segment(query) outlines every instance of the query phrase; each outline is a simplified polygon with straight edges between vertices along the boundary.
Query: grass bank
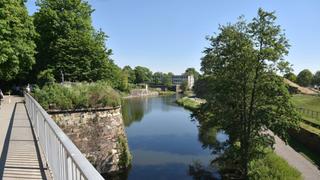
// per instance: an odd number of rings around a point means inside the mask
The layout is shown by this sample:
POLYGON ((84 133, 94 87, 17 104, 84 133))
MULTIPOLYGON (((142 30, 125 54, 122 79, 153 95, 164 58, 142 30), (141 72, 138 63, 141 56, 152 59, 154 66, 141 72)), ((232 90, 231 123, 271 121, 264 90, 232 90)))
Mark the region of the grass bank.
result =
POLYGON ((56 84, 45 85, 43 88, 36 88, 32 93, 33 97, 47 110, 65 110, 80 109, 93 108, 114 107, 120 105, 120 97, 118 93, 105 82, 99 82, 95 83, 78 83, 66 85, 56 84))
POLYGON ((196 98, 184 97, 182 98, 181 98, 176 101, 178 105, 179 104, 181 106, 182 106, 187 109, 191 110, 195 110, 205 101, 196 98))
POLYGON ((251 161, 249 165, 249 179, 257 179, 262 180, 277 179, 298 180, 302 179, 301 173, 296 169, 290 166, 287 162, 287 161, 277 155, 271 150, 269 150, 265 156, 263 158, 251 161))
POLYGON ((320 125, 320 98, 319 96, 309 95, 302 95, 298 94, 300 95, 295 95, 292 97, 292 101, 294 105, 297 109, 298 110, 302 117, 306 122, 306 123, 310 122, 309 124, 314 126, 314 127, 319 129, 320 125))
POLYGON ((176 94, 176 92, 174 91, 158 91, 159 95, 163 96, 167 96, 176 94))
POLYGON ((320 112, 320 96, 306 95, 297 94, 292 96, 292 100, 293 104, 297 107, 299 107, 307 109, 314 111, 320 112))

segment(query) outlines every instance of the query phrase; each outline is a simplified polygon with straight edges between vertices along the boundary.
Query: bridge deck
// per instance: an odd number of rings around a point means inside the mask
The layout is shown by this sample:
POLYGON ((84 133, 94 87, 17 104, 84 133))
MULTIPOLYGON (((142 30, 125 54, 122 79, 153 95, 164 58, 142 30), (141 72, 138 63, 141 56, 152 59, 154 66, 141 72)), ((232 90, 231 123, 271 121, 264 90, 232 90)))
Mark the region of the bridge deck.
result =
POLYGON ((23 98, 17 97, 5 97, 5 98, 1 105, 0 110, 0 150, 1 154, 0 165, 0 179, 51 179, 49 174, 50 174, 46 166, 45 159, 42 155, 41 150, 38 145, 36 138, 31 126, 31 123, 28 117, 25 106, 23 102, 23 98))

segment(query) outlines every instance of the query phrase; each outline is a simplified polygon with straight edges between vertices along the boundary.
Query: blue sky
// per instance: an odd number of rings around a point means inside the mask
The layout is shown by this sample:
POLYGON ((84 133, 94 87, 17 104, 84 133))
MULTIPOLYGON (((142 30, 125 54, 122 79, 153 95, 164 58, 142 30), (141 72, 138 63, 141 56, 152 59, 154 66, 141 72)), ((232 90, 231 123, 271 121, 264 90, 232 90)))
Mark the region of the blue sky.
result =
MULTIPOLYGON (((204 39, 208 35, 212 35, 217 31, 218 25, 236 21, 237 17, 243 15, 249 20, 256 16, 259 7, 269 11, 276 11, 277 21, 285 31, 291 45, 290 52, 286 59, 292 64, 296 74, 303 69, 307 68, 314 72, 320 69, 320 0, 310 0, 306 1, 298 0, 222 0, 217 1, 213 0, 89 0, 89 2, 95 10, 92 16, 94 28, 101 29, 110 37, 107 42, 107 46, 113 50, 113 58, 120 67, 127 65, 134 67, 139 65, 148 67, 153 71, 172 72, 179 74, 189 67, 194 67, 200 69, 200 59, 203 55, 202 52, 209 43, 204 39)), ((32 14, 38 9, 35 5, 35 0, 28 0, 27 5, 30 14, 32 14)))

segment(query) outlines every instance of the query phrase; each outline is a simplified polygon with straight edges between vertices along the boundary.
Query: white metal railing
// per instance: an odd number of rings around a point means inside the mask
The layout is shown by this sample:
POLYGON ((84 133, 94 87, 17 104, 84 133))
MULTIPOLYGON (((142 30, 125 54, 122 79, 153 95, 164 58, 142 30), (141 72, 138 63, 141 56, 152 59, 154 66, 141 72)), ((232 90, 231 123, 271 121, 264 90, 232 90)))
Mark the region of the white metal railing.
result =
POLYGON ((37 137, 42 150, 44 152, 46 160, 48 164, 52 174, 53 178, 59 180, 80 180, 84 179, 93 180, 102 180, 104 179, 99 173, 83 155, 79 150, 62 130, 58 126, 52 119, 49 115, 34 98, 30 95, 26 93, 25 96, 26 107, 30 118, 33 125, 33 128, 37 137))

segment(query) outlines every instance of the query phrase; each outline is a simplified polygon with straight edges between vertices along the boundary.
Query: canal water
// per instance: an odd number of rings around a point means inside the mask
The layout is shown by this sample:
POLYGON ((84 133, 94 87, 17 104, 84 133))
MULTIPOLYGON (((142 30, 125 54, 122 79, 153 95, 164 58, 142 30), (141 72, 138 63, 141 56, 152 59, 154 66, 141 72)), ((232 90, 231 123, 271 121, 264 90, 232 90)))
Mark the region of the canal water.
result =
MULTIPOLYGON (((122 104, 122 111, 128 139, 129 147, 133 157, 132 166, 130 170, 123 176, 116 178, 120 179, 138 180, 145 179, 162 179, 193 179, 194 175, 189 169, 196 164, 200 164, 204 167, 207 167, 214 156, 212 155, 210 150, 203 148, 203 145, 199 139, 199 134, 196 121, 192 121, 191 116, 191 112, 177 105, 175 101, 180 95, 155 97, 141 98, 125 99, 122 104)), ((207 169, 206 173, 215 178, 219 178, 218 173, 213 169, 207 169)))

